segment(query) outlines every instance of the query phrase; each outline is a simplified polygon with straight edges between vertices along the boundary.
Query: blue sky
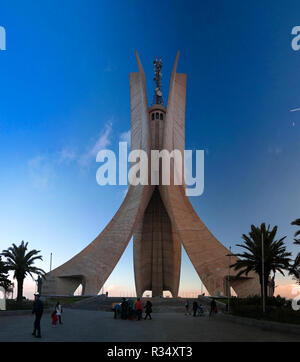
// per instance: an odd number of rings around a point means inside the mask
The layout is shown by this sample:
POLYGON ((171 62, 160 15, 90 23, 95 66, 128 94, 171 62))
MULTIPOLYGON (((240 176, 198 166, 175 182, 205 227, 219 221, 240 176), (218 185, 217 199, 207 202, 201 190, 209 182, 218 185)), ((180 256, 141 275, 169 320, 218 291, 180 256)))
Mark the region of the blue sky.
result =
MULTIPOLYGON (((100 187, 96 182, 95 153, 100 146, 116 150, 118 142, 127 138, 130 126, 129 72, 138 71, 133 51, 138 50, 147 78, 148 99, 151 103, 153 88, 153 58, 158 55, 163 57, 163 91, 166 98, 170 74, 177 50, 182 51, 177 71, 187 73, 186 149, 205 149, 205 190, 202 196, 190 199, 201 218, 220 241, 227 246, 240 242, 242 233, 248 233, 251 224, 269 223, 278 226, 278 237, 286 235, 289 251, 298 252, 292 244, 294 229, 289 223, 300 216, 299 170, 300 142, 300 112, 289 112, 293 108, 300 107, 300 52, 291 50, 292 27, 299 24, 300 2, 291 0, 287 3, 282 1, 132 1, 13 1, 3 0, 0 5, 0 25, 5 27, 7 35, 7 51, 0 51, 0 201, 0 249, 7 248, 12 242, 28 241, 30 248, 40 249, 45 261, 39 264, 49 271, 49 255, 53 252, 53 267, 58 266, 81 250, 102 230, 118 208, 127 187, 100 187)), ((131 243, 107 283, 107 287, 129 293, 134 291, 132 244, 131 243)), ((200 282, 185 253, 182 264, 181 293, 200 291, 200 282)), ((292 283, 288 280, 278 279, 279 284, 292 283)))

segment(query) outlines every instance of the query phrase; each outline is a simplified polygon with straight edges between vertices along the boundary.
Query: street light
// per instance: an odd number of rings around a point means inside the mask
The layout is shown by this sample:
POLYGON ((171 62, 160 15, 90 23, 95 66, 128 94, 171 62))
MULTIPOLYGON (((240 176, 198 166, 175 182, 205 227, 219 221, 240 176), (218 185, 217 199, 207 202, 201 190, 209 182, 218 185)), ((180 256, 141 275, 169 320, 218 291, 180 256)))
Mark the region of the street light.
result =
POLYGON ((231 245, 229 249, 230 251, 230 253, 225 255, 229 257, 228 272, 228 283, 227 287, 228 291, 228 313, 230 309, 230 300, 231 294, 230 287, 231 289, 230 282, 230 271, 231 267, 230 269, 231 261, 231 256, 236 256, 236 254, 233 254, 231 250, 231 245))
POLYGON ((52 253, 51 251, 50 258, 50 273, 52 269, 52 253))
POLYGON ((229 258, 228 268, 228 272, 227 281, 228 279, 227 288, 227 292, 228 302, 227 306, 228 306, 227 310, 229 313, 230 307, 230 295, 231 297, 230 288, 230 273, 231 257, 232 254, 231 249, 231 245, 229 249, 230 251, 230 253, 225 256, 228 256, 229 258))

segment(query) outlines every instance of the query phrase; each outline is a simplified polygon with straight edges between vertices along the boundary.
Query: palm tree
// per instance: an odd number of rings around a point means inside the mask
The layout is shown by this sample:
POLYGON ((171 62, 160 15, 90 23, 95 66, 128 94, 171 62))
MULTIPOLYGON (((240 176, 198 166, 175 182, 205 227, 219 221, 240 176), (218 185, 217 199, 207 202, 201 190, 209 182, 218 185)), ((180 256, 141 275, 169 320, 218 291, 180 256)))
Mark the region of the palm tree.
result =
MULTIPOLYGON (((295 225, 300 227, 300 218, 299 218, 295 220, 291 223, 291 225, 295 225)), ((300 245, 300 239, 294 239, 294 244, 299 245, 300 245)), ((296 231, 294 235, 295 237, 295 238, 300 235, 300 229, 296 231)))
POLYGON ((299 284, 300 284, 300 254, 299 252, 295 259, 293 264, 291 266, 289 272, 290 275, 292 275, 294 280, 299 284))
POLYGON ((3 262, 1 256, 0 257, 0 286, 4 288, 6 291, 10 287, 12 283, 11 282, 8 278, 8 274, 7 274, 9 269, 5 262, 3 262))
MULTIPOLYGON (((300 254, 299 252, 295 259, 293 264, 290 269, 290 275, 293 275, 294 279, 300 284, 300 254)), ((300 229, 295 232, 294 237, 295 237, 294 242, 295 245, 300 245, 300 239, 296 239, 296 237, 300 235, 300 229)), ((290 224, 293 225, 300 226, 300 218, 299 218, 295 220, 290 224)))
POLYGON ((17 246, 14 244, 6 250, 3 250, 2 254, 7 260, 6 264, 7 264, 9 270, 14 271, 14 277, 17 281, 17 301, 20 302, 22 301, 23 293, 23 284, 25 277, 29 274, 33 278, 33 274, 35 274, 43 276, 45 273, 42 269, 38 268, 33 265, 36 260, 42 260, 42 256, 37 254, 41 253, 35 249, 27 252, 28 241, 26 244, 23 240, 19 246, 17 246))
POLYGON ((265 223, 262 223, 260 227, 257 227, 251 224, 251 230, 248 236, 243 233, 242 238, 245 243, 236 245, 247 250, 241 254, 235 254, 242 259, 237 260, 235 264, 231 265, 238 272, 237 276, 244 274, 248 274, 251 270, 258 274, 261 286, 261 295, 263 295, 262 258, 262 238, 263 236, 264 254, 264 295, 268 296, 267 289, 269 283, 271 272, 273 272, 273 281, 274 283, 275 272, 277 271, 284 275, 283 270, 289 270, 290 266, 290 260, 291 253, 287 252, 284 243, 285 236, 279 240, 274 240, 277 230, 277 225, 270 231, 270 224, 267 229, 265 223))

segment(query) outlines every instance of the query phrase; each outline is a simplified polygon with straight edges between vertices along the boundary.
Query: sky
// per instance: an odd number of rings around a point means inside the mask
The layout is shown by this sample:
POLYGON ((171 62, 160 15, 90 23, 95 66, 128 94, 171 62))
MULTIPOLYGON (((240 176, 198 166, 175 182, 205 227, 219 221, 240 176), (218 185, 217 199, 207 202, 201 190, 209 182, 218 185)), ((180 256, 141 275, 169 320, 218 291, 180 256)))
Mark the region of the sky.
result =
MULTIPOLYGON (((180 53, 178 72, 187 73, 186 134, 186 149, 205 150, 205 187, 202 196, 190 198, 199 216, 221 243, 238 253, 236 244, 241 242, 241 234, 250 232, 250 225, 265 223, 278 226, 278 238, 285 236, 288 249, 295 256, 299 251, 293 243, 293 234, 297 229, 289 223, 300 217, 299 168, 300 144, 300 112, 289 112, 300 106, 300 53, 291 49, 292 27, 300 25, 298 0, 281 1, 189 0, 138 1, 54 0, 34 1, 2 0, 0 4, 0 25, 6 29, 6 50, 0 52, 0 250, 6 249, 13 243, 28 242, 30 249, 40 250, 44 260, 36 265, 49 272, 51 252, 53 254, 52 268, 59 266, 86 247, 107 224, 118 209, 126 192, 126 186, 98 186, 95 174, 99 166, 96 162, 97 151, 106 148, 116 150, 119 141, 130 140, 129 72, 137 72, 137 66, 134 51, 138 50, 146 75, 148 99, 151 103, 154 88, 153 75, 153 60, 157 55, 163 58, 163 94, 167 98, 170 74, 178 49, 180 53)), ((111 295, 131 295, 135 294, 132 247, 132 241, 103 288, 111 295)), ((203 287, 187 255, 183 252, 179 295, 192 296, 199 294, 203 287)), ((276 293, 289 297, 294 280, 277 276, 276 293)), ((25 284, 25 296, 32 297, 35 286, 29 277, 25 284)))

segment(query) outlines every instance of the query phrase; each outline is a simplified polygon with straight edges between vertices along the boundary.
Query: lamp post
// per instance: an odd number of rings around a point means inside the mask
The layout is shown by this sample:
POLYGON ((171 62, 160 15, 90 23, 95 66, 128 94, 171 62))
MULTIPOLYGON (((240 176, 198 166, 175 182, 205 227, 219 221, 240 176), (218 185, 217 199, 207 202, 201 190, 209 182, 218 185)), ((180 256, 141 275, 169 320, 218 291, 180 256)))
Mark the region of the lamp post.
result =
POLYGON ((230 309, 230 298, 231 296, 230 287, 231 289, 230 284, 230 277, 231 279, 230 273, 231 257, 232 256, 236 256, 236 254, 232 254, 232 250, 230 245, 229 251, 230 249, 230 253, 225 256, 228 256, 229 257, 228 272, 228 283, 227 287, 228 291, 228 313, 230 309))
POLYGON ((230 298, 231 294, 230 291, 231 293, 230 286, 230 273, 231 257, 231 245, 230 247, 229 259, 228 272, 228 287, 227 285, 228 291, 228 313, 230 310, 230 298))
POLYGON ((50 258, 50 273, 52 269, 52 253, 51 251, 50 258))

